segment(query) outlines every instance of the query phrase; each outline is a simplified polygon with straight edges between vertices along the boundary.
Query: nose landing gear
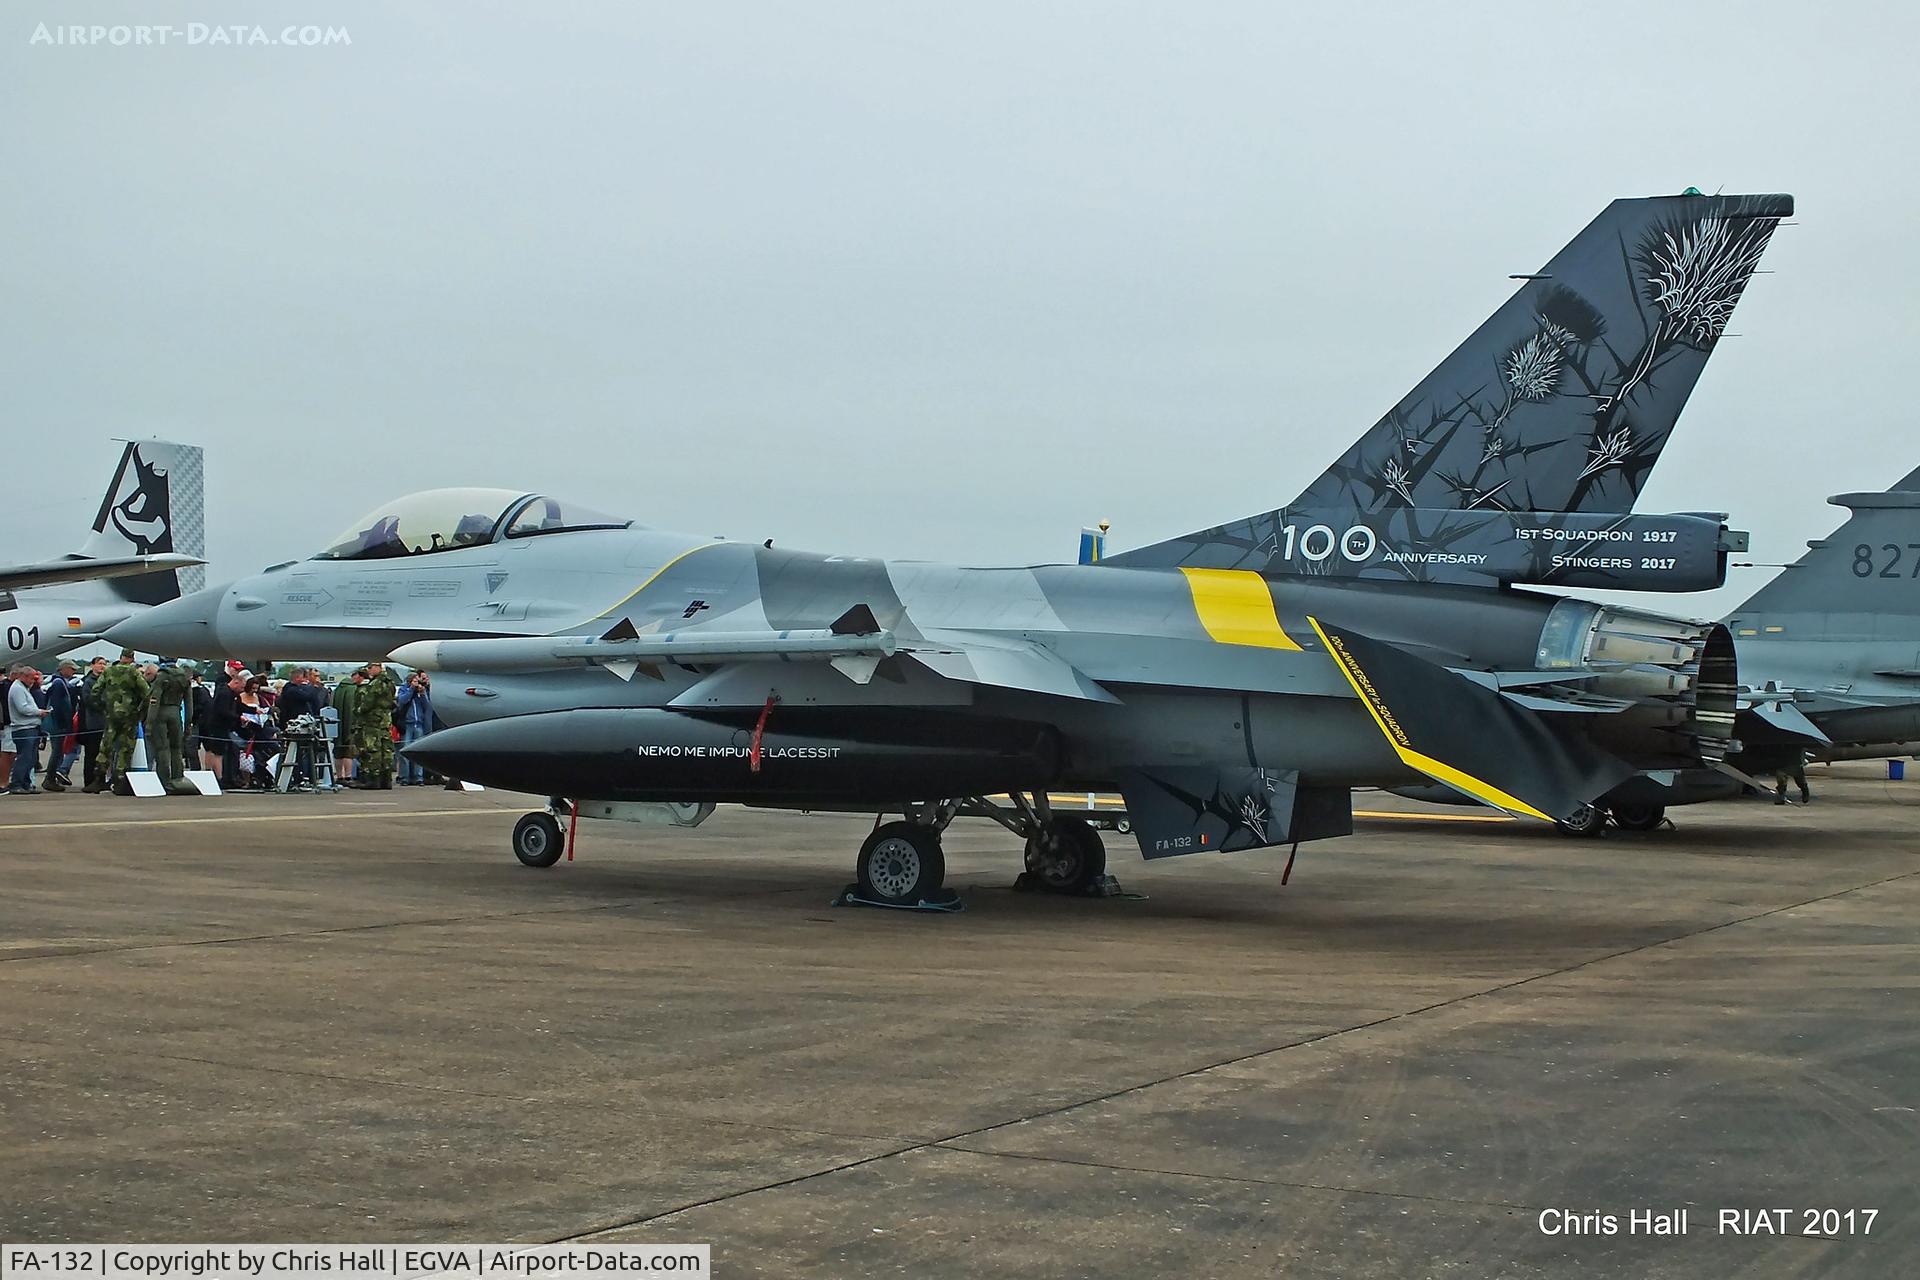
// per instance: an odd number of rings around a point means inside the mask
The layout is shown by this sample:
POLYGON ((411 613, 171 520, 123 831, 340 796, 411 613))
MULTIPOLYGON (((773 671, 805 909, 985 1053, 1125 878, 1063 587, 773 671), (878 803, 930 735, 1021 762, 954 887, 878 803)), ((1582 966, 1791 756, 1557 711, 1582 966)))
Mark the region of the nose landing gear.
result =
POLYGON ((553 866, 565 852, 559 822, 552 814, 545 812, 533 812, 522 816, 515 825, 512 835, 512 849, 519 861, 528 867, 544 868, 553 866))

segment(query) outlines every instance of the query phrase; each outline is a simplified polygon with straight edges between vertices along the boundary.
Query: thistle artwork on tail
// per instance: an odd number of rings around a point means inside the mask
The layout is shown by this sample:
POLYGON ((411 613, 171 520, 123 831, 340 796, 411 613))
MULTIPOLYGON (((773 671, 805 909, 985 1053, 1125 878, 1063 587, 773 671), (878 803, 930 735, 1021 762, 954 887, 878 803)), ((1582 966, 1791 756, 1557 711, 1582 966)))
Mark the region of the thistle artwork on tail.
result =
MULTIPOLYGON (((1437 367, 1285 508, 1109 558, 1112 564, 1231 567, 1292 574, 1468 580, 1513 540, 1510 524, 1458 513, 1558 513, 1606 517, 1630 512, 1704 366, 1793 199, 1786 195, 1688 196, 1615 200, 1437 367), (1299 557, 1292 543, 1317 525, 1356 536, 1325 544, 1343 554, 1299 557), (1372 557, 1382 544, 1402 554, 1372 557)), ((1605 544, 1591 539, 1570 549, 1584 555, 1605 544)), ((1696 573, 1683 585, 1655 589, 1698 589, 1696 573)))

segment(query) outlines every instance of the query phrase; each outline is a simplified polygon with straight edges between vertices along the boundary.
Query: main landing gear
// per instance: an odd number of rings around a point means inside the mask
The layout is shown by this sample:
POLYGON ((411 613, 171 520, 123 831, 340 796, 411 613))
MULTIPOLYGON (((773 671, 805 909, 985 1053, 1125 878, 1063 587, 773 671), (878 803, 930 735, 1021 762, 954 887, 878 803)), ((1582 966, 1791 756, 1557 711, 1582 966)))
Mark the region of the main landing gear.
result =
POLYGON ((1106 853, 1100 833, 1086 818, 1052 812, 1044 792, 1008 795, 1006 804, 983 796, 908 807, 904 820, 878 824, 862 844, 856 860, 856 885, 849 891, 863 902, 896 907, 950 905, 956 898, 944 885, 945 863, 940 838, 955 816, 990 818, 1024 840, 1024 872, 1015 884, 1017 888, 1077 896, 1113 896, 1119 889, 1106 871, 1106 853))
POLYGON ((1106 879, 1106 858, 1103 841, 1098 831, 1084 818, 1055 815, 1027 836, 1024 852, 1025 879, 1033 887, 1049 892, 1078 896, 1088 895, 1106 879))
POLYGON ((1666 818, 1666 806, 1656 803, 1647 804, 1585 805, 1568 818, 1556 820, 1555 827, 1563 835, 1588 838, 1601 836, 1609 820, 1622 830, 1634 832, 1650 832, 1660 827, 1666 818))
POLYGON ((897 821, 878 825, 862 844, 856 860, 856 884, 861 898, 891 906, 909 906, 932 901, 944 889, 945 865, 939 829, 909 821, 897 821))
MULTIPOLYGON (((945 887, 946 867, 941 837, 956 816, 983 817, 998 823, 1024 840, 1024 869, 1015 888, 1073 896, 1116 897, 1120 888, 1106 871, 1106 855, 1100 832, 1086 817, 1052 811, 1045 791, 991 798, 975 797, 906 806, 903 820, 879 822, 865 838, 856 857, 855 880, 841 900, 888 907, 957 910, 958 896, 945 887)), ((524 814, 514 826, 511 844, 515 856, 524 866, 550 868, 566 856, 573 822, 586 817, 620 817, 693 827, 713 810, 711 803, 692 807, 697 811, 680 814, 678 807, 653 804, 574 804, 555 796, 545 810, 524 814)))
POLYGON ((1666 819, 1666 806, 1656 803, 1644 804, 1624 804, 1611 806, 1609 813, 1614 823, 1623 830, 1638 832, 1648 832, 1659 828, 1666 819))

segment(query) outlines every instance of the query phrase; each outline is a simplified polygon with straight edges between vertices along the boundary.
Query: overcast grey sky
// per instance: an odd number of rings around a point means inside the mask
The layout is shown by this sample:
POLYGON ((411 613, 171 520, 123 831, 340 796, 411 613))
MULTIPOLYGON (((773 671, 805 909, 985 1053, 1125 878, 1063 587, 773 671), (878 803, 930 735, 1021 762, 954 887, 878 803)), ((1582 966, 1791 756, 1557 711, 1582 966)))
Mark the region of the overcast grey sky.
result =
MULTIPOLYGON (((1281 505, 1398 398, 1613 196, 1705 190, 1794 192, 1801 213, 1778 237, 1643 498, 1642 510, 1731 510, 1763 560, 1788 559, 1838 521, 1828 493, 1885 486, 1920 462, 1920 435, 1900 394, 1916 337, 1914 11, 1896 4, 1343 5, 431 3, 7 0, 0 35, 0 386, 9 447, 0 560, 55 555, 78 545, 112 458, 108 437, 162 433, 207 447, 214 581, 306 553, 377 501, 417 488, 473 482, 554 492, 663 526, 819 549, 987 563, 1070 559, 1079 525, 1109 517, 1120 547, 1281 505), (345 47, 49 46, 32 42, 37 25, 121 22, 344 26, 345 47), (10 447, 54 435, 75 446, 71 464, 10 447)), ((1739 572, 1705 609, 1732 604, 1765 575, 1739 572)))

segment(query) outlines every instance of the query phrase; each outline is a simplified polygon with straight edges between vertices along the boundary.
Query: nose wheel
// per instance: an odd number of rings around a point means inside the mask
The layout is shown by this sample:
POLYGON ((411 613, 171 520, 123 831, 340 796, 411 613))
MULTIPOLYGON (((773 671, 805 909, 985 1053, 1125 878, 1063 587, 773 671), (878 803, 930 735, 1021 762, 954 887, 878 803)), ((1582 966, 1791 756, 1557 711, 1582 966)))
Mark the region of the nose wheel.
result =
POLYGON ((908 822, 892 822, 877 827, 863 842, 856 861, 856 879, 861 897, 890 906, 911 906, 936 899, 944 885, 945 865, 938 831, 929 827, 908 822))
POLYGON ((540 868, 551 867, 560 859, 564 851, 559 824, 553 815, 543 812, 534 812, 522 816, 515 825, 512 836, 512 848, 518 860, 526 866, 540 868))

